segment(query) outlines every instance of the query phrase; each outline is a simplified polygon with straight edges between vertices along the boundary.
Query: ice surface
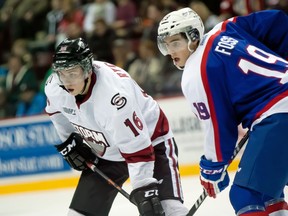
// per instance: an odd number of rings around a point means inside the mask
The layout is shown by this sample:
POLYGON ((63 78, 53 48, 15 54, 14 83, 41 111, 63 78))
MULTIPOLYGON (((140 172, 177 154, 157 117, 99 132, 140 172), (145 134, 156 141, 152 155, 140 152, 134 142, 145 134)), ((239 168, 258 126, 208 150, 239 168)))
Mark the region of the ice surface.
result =
MULTIPOLYGON (((62 189, 46 191, 42 191, 23 193, 4 195, 0 195, 0 216, 65 216, 72 196, 74 191, 74 187, 69 189, 62 189)), ((196 212, 195 216, 207 216, 212 215, 231 216, 235 215, 231 206, 230 206, 228 194, 230 189, 226 189, 221 193, 215 199, 208 197, 206 199, 196 212)), ((191 177, 182 177, 182 183, 185 202, 184 204, 190 209, 202 192, 202 188, 199 182, 198 176, 191 177)), ((120 192, 116 198, 110 213, 110 216, 137 216, 139 215, 135 206, 128 201, 120 192)), ((129 183, 125 183, 123 188, 129 193, 132 191, 129 183)), ((285 190, 286 198, 288 195, 288 187, 285 190)), ((231 180, 233 180, 234 174, 230 173, 231 180)))

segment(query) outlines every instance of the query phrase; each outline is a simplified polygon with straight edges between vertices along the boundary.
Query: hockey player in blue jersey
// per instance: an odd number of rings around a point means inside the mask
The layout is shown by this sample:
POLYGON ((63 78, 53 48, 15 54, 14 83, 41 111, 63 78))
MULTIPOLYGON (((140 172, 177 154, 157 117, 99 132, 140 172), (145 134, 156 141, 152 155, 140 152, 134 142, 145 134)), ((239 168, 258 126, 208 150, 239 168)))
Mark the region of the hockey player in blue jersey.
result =
POLYGON ((204 26, 199 16, 189 8, 184 8, 166 15, 159 24, 158 33, 158 46, 163 55, 170 55, 176 68, 183 69, 182 84, 183 93, 189 103, 194 114, 203 122, 205 129, 204 155, 200 158, 200 177, 201 183, 209 196, 214 197, 229 185, 229 177, 226 169, 236 144, 238 135, 237 125, 241 125, 250 130, 248 142, 242 157, 232 186, 230 190, 230 201, 237 215, 244 216, 288 216, 287 204, 284 199, 284 190, 288 180, 288 61, 288 18, 286 14, 280 11, 274 10, 261 11, 245 16, 234 17, 215 26, 211 31, 204 35, 204 26))

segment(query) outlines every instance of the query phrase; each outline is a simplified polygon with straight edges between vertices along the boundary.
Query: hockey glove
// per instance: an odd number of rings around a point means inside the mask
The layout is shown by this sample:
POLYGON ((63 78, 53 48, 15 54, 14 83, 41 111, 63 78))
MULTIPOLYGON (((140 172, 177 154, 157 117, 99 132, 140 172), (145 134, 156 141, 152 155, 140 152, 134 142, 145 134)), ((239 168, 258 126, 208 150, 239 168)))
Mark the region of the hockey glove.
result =
POLYGON ((54 146, 56 147, 58 151, 68 163, 71 167, 79 171, 81 171, 87 168, 86 163, 84 162, 88 161, 92 162, 96 161, 97 157, 92 152, 91 148, 84 143, 83 144, 83 139, 80 134, 73 132, 75 133, 71 133, 71 134, 66 141, 61 144, 54 146))
POLYGON ((229 181, 230 181, 227 171, 228 164, 224 162, 213 162, 206 159, 205 156, 202 156, 200 162, 200 178, 201 184, 204 188, 209 196, 215 198, 216 198, 216 194, 220 193, 223 190, 229 185, 229 181))
POLYGON ((156 183, 152 183, 152 184, 142 187, 136 189, 131 192, 130 197, 130 201, 138 206, 138 210, 141 216, 164 216, 165 214, 158 196, 158 190, 157 185, 156 183))

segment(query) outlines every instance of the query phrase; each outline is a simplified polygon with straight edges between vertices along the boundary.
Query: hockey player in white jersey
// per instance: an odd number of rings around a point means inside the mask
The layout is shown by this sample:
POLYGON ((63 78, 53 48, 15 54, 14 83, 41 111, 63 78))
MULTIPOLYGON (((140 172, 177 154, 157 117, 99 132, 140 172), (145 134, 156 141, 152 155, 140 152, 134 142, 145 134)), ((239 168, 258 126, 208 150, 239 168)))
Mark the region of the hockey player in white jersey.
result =
POLYGON ((47 98, 46 111, 49 115, 63 143, 55 146, 72 168, 82 171, 81 177, 70 205, 69 216, 87 215, 92 216, 107 216, 118 191, 104 180, 97 174, 88 169, 85 162, 94 162, 99 169, 116 183, 121 186, 130 177, 133 190, 130 195, 130 201, 137 204, 140 215, 145 216, 183 216, 187 214, 188 210, 183 204, 182 192, 178 166, 177 147, 168 120, 156 102, 137 85, 124 70, 112 64, 93 60, 91 51, 82 37, 74 40, 65 39, 56 49, 52 67, 54 72, 47 81, 45 91, 47 98))
MULTIPOLYGON (((184 95, 190 104, 192 110, 205 126, 204 154, 200 160, 200 175, 201 183, 209 196, 214 197, 228 186, 229 178, 226 168, 229 163, 238 138, 237 126, 241 124, 250 130, 248 142, 230 191, 230 201, 237 215, 246 216, 288 216, 288 209, 283 192, 288 181, 288 146, 287 137, 288 115, 288 53, 288 18, 285 13, 275 10, 270 10, 258 12, 245 16, 234 17, 215 26, 211 31, 204 35, 204 27, 199 15, 189 8, 185 8, 167 14, 159 24, 158 33, 158 46, 163 55, 170 55, 176 67, 183 69, 182 88, 184 95)), ((214 215, 221 215, 220 211, 214 215)))

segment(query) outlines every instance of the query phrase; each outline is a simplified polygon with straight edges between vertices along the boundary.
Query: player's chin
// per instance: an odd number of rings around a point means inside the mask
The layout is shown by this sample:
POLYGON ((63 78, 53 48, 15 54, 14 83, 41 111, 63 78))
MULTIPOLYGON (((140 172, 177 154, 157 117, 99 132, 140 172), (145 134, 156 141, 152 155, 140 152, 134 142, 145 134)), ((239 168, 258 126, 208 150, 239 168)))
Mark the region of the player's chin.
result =
POLYGON ((73 97, 74 96, 78 95, 78 93, 72 92, 69 91, 69 95, 70 93, 73 97))
POLYGON ((78 93, 78 91, 74 88, 70 86, 65 86, 66 89, 69 93, 70 94, 74 96, 76 96, 78 93))
POLYGON ((180 58, 175 58, 173 59, 174 65, 175 65, 181 68, 185 66, 183 65, 185 65, 183 61, 182 62, 180 58))
POLYGON ((185 64, 180 64, 182 63, 176 62, 174 60, 174 65, 178 67, 179 68, 184 68, 185 64))

